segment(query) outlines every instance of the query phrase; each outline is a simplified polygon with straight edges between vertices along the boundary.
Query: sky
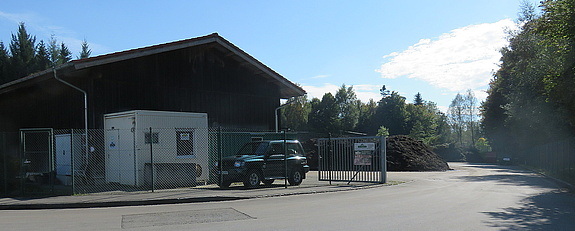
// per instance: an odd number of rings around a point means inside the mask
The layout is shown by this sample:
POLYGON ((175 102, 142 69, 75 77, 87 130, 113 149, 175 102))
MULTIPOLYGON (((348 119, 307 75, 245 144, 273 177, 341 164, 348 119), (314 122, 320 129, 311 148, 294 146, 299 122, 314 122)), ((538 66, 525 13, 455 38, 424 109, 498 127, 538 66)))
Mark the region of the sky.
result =
MULTIPOLYGON (((369 99, 380 100, 379 90, 384 84, 388 90, 397 91, 410 103, 418 92, 424 100, 434 102, 445 112, 455 95, 471 89, 480 102, 487 96, 485 92, 494 72, 498 69, 501 48, 507 45, 507 31, 516 28, 515 21, 522 0, 439 0, 431 1, 425 0, 299 1, 205 1, 171 0, 157 1, 106 1, 35 1, 21 0, 3 2, 0 8, 0 39, 6 46, 10 43, 11 35, 16 34, 19 22, 24 22, 29 33, 46 42, 53 36, 60 42, 64 42, 73 53, 74 59, 79 55, 82 41, 87 40, 93 56, 217 33, 274 70, 305 89, 309 99, 314 97, 321 98, 327 91, 333 94, 343 85, 352 86, 359 99, 366 103, 369 99)), ((536 6, 539 0, 527 0, 536 6)))

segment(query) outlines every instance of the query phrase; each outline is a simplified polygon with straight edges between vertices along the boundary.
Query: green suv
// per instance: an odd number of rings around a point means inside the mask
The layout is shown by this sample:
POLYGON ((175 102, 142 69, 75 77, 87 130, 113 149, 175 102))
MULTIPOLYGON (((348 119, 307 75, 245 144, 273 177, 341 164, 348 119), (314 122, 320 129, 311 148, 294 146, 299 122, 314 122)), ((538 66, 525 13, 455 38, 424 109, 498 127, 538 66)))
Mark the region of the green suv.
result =
POLYGON ((242 182, 246 188, 254 188, 259 186, 261 182, 269 186, 277 179, 285 179, 286 173, 290 185, 299 185, 305 179, 305 175, 309 170, 303 148, 299 141, 295 140, 273 140, 269 141, 259 141, 247 143, 240 149, 236 155, 225 157, 216 163, 219 177, 219 186, 226 189, 233 182, 242 182), (287 161, 286 159, 284 153, 287 153, 287 161))

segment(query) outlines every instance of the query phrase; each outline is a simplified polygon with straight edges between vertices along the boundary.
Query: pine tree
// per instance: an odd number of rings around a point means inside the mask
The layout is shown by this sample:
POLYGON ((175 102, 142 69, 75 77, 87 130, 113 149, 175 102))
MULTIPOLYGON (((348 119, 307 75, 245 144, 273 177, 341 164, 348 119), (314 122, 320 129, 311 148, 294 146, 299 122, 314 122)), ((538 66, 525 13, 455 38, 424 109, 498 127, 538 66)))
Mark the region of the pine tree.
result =
POLYGON ((417 106, 422 105, 424 104, 424 100, 423 100, 421 95, 419 92, 415 95, 414 102, 413 104, 417 106))
POLYGON ((57 44, 57 40, 56 40, 54 35, 52 35, 49 41, 48 48, 50 60, 51 64, 54 66, 58 65, 59 59, 60 49, 57 44))
POLYGON ((48 68, 50 68, 51 64, 49 52, 44 42, 41 40, 38 45, 36 49, 36 61, 37 69, 40 70, 44 70, 48 68))
POLYGON ((24 23, 20 23, 17 35, 12 34, 12 40, 10 44, 11 60, 11 64, 14 71, 11 81, 13 79, 24 77, 29 74, 35 71, 35 45, 36 37, 28 34, 25 27, 24 23))
POLYGON ((76 58, 80 59, 89 58, 91 54, 91 49, 89 49, 89 46, 86 40, 84 39, 81 45, 82 51, 81 49, 80 55, 76 58))
POLYGON ((10 66, 10 61, 9 57, 8 52, 3 42, 0 41, 0 85, 9 81, 11 77, 10 76, 9 70, 10 66))
POLYGON ((58 65, 60 65, 69 62, 72 58, 72 54, 71 52, 63 42, 62 42, 60 46, 59 53, 59 60, 58 65))

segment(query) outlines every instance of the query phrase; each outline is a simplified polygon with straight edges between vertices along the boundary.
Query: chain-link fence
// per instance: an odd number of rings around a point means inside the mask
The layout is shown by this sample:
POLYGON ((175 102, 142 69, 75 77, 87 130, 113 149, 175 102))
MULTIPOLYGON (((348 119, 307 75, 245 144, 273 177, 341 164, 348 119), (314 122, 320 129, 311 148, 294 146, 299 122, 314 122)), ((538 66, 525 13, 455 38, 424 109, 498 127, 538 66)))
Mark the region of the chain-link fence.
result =
POLYGON ((0 195, 13 195, 19 193, 20 183, 18 176, 20 171, 19 150, 19 134, 15 132, 0 132, 0 162, 1 160, 0 169, 0 195))
POLYGON ((44 195, 67 194, 80 194, 101 192, 150 191, 161 189, 172 189, 217 184, 219 179, 215 165, 223 157, 234 155, 246 143, 258 140, 297 139, 298 133, 286 132, 257 131, 240 129, 212 128, 147 128, 143 129, 69 129, 62 130, 42 129, 23 130, 19 133, 0 133, 0 144, 2 184, 2 195, 21 195, 40 194, 44 195))

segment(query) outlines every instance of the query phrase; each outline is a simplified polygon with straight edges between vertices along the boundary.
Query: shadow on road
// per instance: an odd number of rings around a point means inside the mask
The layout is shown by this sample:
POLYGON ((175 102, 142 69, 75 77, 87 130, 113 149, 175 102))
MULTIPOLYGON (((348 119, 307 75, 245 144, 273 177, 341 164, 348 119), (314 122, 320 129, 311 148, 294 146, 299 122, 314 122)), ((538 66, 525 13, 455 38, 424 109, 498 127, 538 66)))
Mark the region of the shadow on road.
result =
POLYGON ((470 165, 474 168, 490 169, 490 174, 473 175, 461 176, 457 178, 465 181, 474 182, 484 182, 488 181, 492 182, 496 184, 502 184, 520 186, 528 186, 552 189, 555 189, 561 186, 541 175, 528 170, 523 169, 517 166, 484 165, 476 164, 470 165))
POLYGON ((505 211, 497 212, 483 212, 491 218, 486 222, 493 227, 504 228, 501 230, 575 230, 575 223, 572 222, 575 220, 575 197, 573 194, 562 192, 559 189, 554 191, 534 196, 524 199, 519 207, 511 207, 503 209, 505 211))
POLYGON ((482 212, 490 217, 485 221, 489 226, 499 228, 503 230, 575 230, 575 194, 569 193, 555 182, 541 175, 521 168, 517 166, 507 166, 474 164, 470 164, 471 169, 469 175, 457 177, 461 180, 469 182, 489 182, 494 184, 520 186, 538 187, 544 189, 545 192, 525 198, 516 206, 505 208, 501 211, 493 212, 482 212), (473 168, 479 168, 489 170, 487 173, 480 171, 473 171, 473 168))

